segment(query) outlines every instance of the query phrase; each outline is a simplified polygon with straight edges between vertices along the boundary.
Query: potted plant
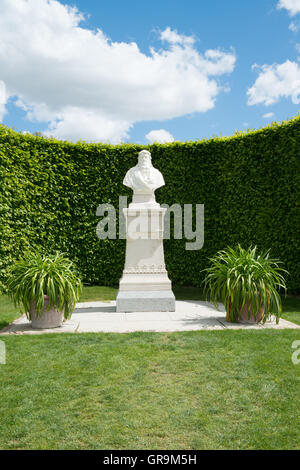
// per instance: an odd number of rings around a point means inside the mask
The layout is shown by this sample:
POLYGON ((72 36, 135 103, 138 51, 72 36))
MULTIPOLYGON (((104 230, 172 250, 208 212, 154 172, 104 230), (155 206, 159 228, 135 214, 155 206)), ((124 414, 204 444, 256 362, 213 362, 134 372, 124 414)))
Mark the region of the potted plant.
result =
POLYGON ((82 284, 77 272, 72 262, 60 252, 53 255, 45 255, 29 253, 23 259, 16 262, 11 269, 10 276, 8 280, 8 292, 15 303, 23 306, 25 313, 32 323, 32 328, 53 328, 61 326, 64 319, 70 318, 82 288, 82 284))
POLYGON ((281 287, 286 292, 286 286, 283 274, 288 272, 279 266, 280 261, 269 257, 269 251, 259 254, 256 247, 245 250, 239 245, 236 249, 228 248, 220 251, 212 258, 210 258, 211 266, 204 270, 206 274, 204 281, 204 289, 208 300, 213 303, 217 308, 219 300, 224 304, 226 311, 226 320, 230 322, 236 322, 243 321, 252 322, 267 321, 274 314, 278 323, 282 310, 279 292, 281 287))

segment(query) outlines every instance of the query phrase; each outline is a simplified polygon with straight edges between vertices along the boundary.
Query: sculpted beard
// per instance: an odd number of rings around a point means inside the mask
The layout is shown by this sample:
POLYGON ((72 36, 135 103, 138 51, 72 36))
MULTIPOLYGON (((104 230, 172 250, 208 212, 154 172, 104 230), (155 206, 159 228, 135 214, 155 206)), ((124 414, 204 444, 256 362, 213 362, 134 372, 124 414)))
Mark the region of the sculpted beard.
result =
POLYGON ((151 160, 150 158, 142 158, 140 162, 138 164, 140 171, 142 175, 148 182, 152 182, 151 173, 151 169, 152 165, 151 160))

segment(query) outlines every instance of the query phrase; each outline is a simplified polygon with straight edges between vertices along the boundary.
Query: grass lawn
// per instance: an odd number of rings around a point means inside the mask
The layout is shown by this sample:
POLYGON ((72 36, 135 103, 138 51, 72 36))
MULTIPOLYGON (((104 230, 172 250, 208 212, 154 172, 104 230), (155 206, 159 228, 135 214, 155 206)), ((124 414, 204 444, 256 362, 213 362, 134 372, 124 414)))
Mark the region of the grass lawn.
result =
POLYGON ((300 449, 300 365, 292 365, 292 341, 300 339, 299 330, 213 331, 168 333, 94 334, 58 334, 31 336, 6 336, 1 338, 6 344, 7 364, 0 367, 0 449, 249 449, 300 449))
MULTIPOLYGON (((300 340, 299 330, 227 330, 171 333, 89 334, 56 334, 32 336, 15 335, 0 337, 6 343, 7 363, 0 366, 0 449, 248 449, 300 449, 300 365, 294 365, 291 360, 293 341, 300 340)), ((85 287, 80 301, 115 299, 117 289, 89 286, 85 287)), ((11 321, 20 314, 6 296, 0 296, 0 327, 11 321)), ((284 317, 300 325, 300 298, 288 297, 284 302, 284 317)), ((177 299, 203 299, 201 290, 187 288, 174 288, 177 299)))
POLYGON ((14 306, 14 303, 5 295, 1 295, 0 293, 0 330, 20 316, 21 314, 18 308, 14 306))
POLYGON ((300 325, 300 296, 292 296, 290 297, 285 298, 287 299, 283 299, 283 311, 282 318, 297 324, 300 325))

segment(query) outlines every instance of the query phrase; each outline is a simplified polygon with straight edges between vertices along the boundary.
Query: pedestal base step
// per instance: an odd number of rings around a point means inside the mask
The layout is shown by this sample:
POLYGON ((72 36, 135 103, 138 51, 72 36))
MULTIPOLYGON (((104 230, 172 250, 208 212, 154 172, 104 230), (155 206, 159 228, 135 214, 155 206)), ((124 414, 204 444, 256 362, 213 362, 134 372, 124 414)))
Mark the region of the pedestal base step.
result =
POLYGON ((168 311, 175 312, 175 296, 171 290, 160 291, 119 291, 117 296, 116 303, 116 312, 163 312, 168 311))

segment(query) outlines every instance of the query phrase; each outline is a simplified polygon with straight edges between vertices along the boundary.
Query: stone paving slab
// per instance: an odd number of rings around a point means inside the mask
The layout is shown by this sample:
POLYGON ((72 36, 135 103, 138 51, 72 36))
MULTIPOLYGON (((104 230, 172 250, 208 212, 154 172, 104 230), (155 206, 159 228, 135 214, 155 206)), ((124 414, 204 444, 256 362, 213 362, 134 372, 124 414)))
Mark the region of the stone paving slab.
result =
POLYGON ((177 331, 213 330, 236 329, 254 329, 259 330, 272 328, 276 329, 293 328, 300 328, 300 326, 282 319, 277 326, 275 320, 262 324, 237 323, 235 324, 226 322, 225 310, 223 305, 219 303, 219 311, 213 305, 202 301, 176 301, 176 312, 150 312, 116 313, 116 302, 90 302, 78 303, 71 319, 65 322, 62 327, 50 329, 42 330, 33 329, 30 323, 24 315, 0 331, 0 335, 21 334, 30 334, 92 332, 109 332, 122 333, 138 331, 170 332, 177 331))
POLYGON ((6 327, 0 330, 0 335, 21 334, 30 334, 32 335, 48 333, 72 333, 77 332, 78 327, 79 323, 78 319, 71 319, 64 322, 62 326, 57 328, 43 329, 35 329, 31 327, 31 322, 27 318, 25 314, 6 327))

